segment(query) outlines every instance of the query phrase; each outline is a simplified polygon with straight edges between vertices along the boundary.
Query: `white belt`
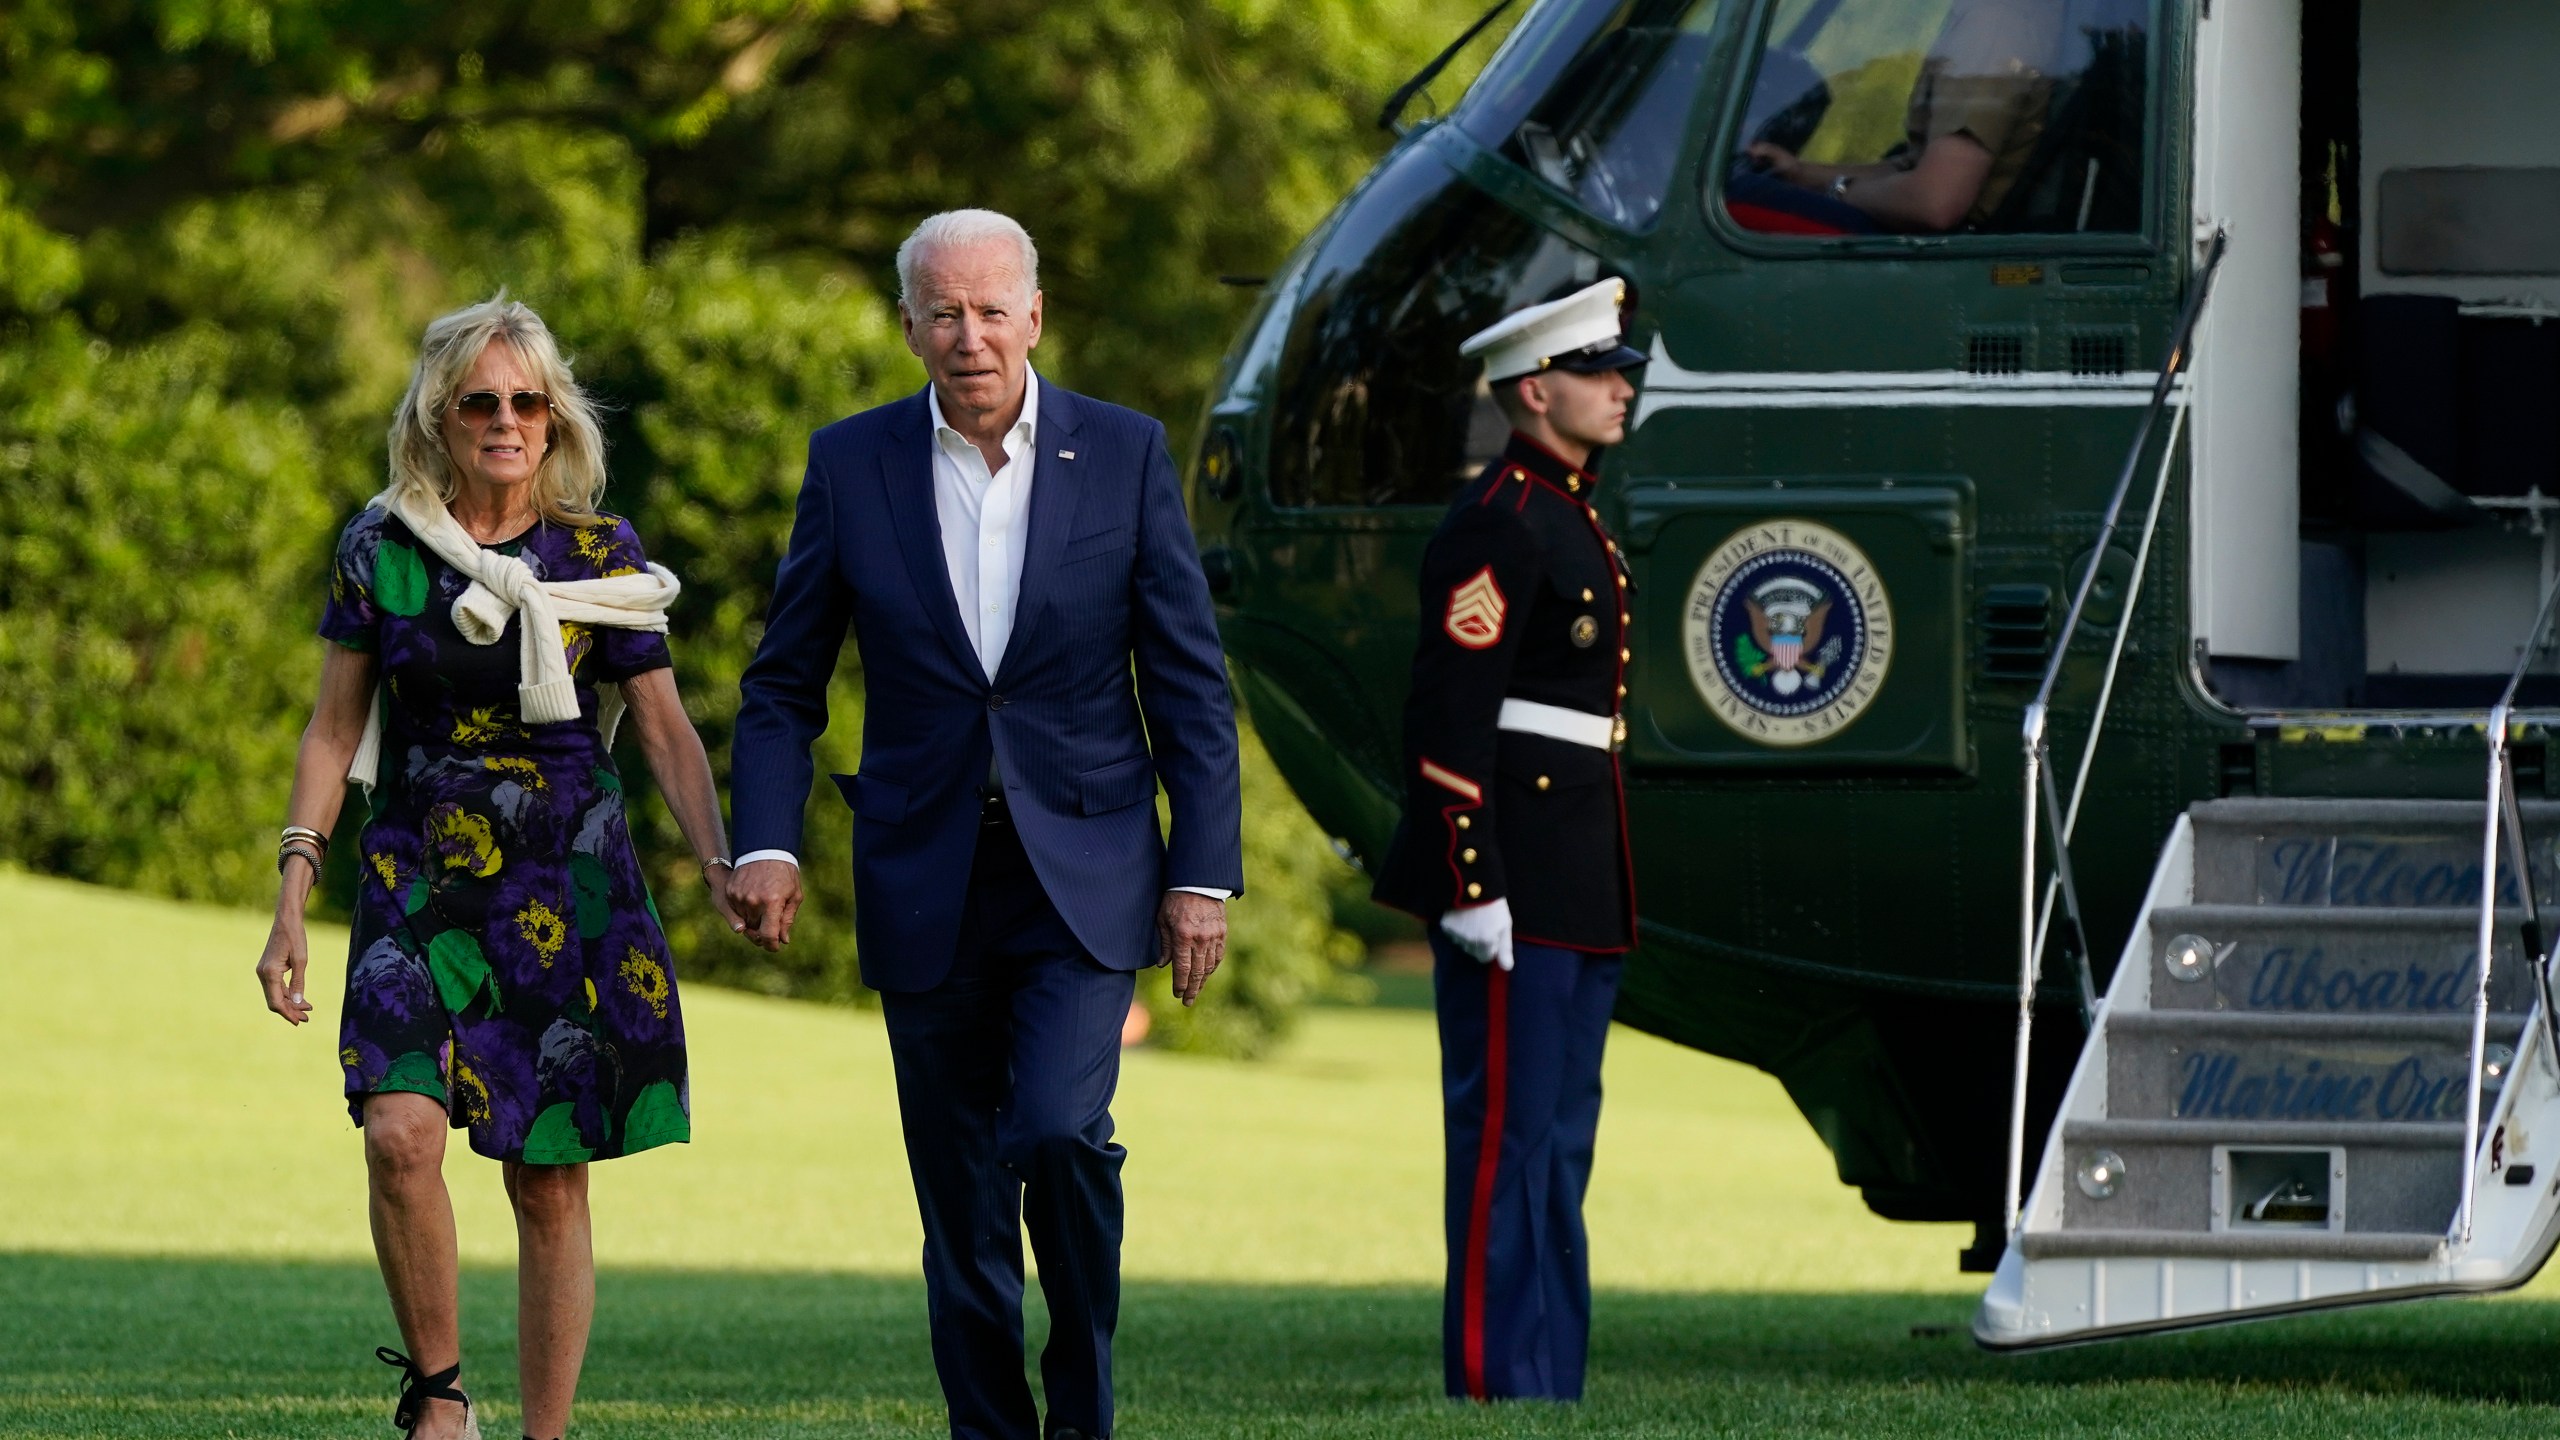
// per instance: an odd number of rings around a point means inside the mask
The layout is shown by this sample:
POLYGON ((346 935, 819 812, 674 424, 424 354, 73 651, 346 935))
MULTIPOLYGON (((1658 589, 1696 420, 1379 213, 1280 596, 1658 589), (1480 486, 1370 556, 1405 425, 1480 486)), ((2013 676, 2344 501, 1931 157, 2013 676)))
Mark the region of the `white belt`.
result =
POLYGON ((1542 736, 1603 750, 1612 750, 1616 731, 1616 722, 1613 716, 1594 714, 1514 697, 1503 700, 1497 723, 1498 729, 1542 736))

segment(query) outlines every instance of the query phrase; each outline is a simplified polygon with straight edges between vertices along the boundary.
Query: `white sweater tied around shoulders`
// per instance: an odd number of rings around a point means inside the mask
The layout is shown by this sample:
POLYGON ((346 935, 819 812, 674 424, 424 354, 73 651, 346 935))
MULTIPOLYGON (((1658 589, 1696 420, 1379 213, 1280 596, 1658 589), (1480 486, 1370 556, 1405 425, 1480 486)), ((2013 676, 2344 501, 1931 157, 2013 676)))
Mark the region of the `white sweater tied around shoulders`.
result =
MULTIPOLYGON (((521 610, 519 714, 526 723, 560 723, 578 718, 580 710, 560 628, 563 621, 663 633, 669 628, 664 614, 681 590, 675 574, 652 562, 643 573, 576 581, 541 580, 521 559, 481 547, 444 507, 396 499, 387 491, 372 502, 400 520, 422 544, 471 582, 453 604, 451 618, 468 642, 485 646, 499 642, 511 617, 521 610)), ((370 794, 378 780, 384 707, 379 686, 347 776, 370 794)), ((618 688, 608 688, 599 698, 598 726, 609 748, 626 704, 618 688)))

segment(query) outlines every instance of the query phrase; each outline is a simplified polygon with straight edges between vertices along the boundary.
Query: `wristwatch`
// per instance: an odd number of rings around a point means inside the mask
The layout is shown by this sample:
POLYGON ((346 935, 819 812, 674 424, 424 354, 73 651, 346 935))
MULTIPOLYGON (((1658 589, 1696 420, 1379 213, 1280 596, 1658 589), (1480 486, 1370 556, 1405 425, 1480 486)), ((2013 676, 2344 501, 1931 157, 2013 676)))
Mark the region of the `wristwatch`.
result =
POLYGON ((1844 172, 1836 175, 1826 188, 1826 193, 1832 198, 1845 201, 1845 197, 1854 177, 1844 172))

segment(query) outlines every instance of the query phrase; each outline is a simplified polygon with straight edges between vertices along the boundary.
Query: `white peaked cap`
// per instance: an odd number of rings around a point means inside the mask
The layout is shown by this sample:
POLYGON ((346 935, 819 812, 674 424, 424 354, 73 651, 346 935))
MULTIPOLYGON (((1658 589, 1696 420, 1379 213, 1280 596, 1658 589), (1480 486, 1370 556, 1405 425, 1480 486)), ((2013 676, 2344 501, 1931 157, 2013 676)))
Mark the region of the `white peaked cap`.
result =
POLYGON ((1569 296, 1516 311, 1467 338, 1459 347, 1462 357, 1484 356, 1486 381, 1497 383, 1556 367, 1585 372, 1619 369, 1644 362, 1643 353, 1624 348, 1621 337, 1621 311, 1626 289, 1624 280, 1613 278, 1599 281, 1569 296))

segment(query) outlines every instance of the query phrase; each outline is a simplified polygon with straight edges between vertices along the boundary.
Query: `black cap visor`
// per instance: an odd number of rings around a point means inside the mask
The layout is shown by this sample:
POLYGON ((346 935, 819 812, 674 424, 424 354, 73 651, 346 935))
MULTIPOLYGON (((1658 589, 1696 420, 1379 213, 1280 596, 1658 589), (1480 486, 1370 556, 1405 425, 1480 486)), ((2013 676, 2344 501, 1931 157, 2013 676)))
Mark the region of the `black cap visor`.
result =
POLYGON ((1552 368, 1583 374, 1591 374, 1635 368, 1650 363, 1647 354, 1614 340, 1554 358, 1552 368))

